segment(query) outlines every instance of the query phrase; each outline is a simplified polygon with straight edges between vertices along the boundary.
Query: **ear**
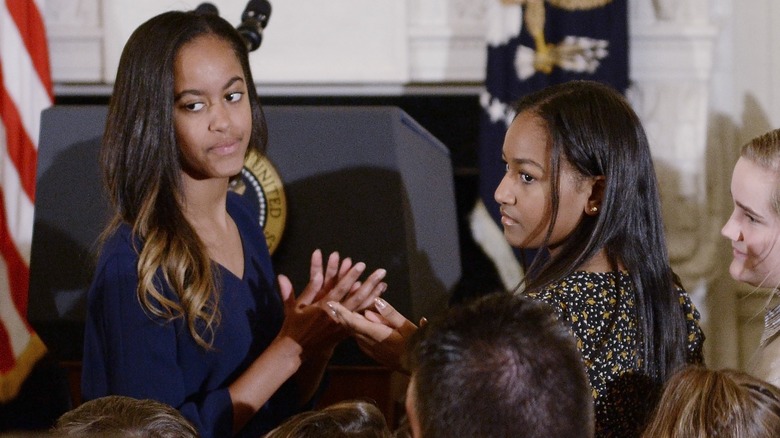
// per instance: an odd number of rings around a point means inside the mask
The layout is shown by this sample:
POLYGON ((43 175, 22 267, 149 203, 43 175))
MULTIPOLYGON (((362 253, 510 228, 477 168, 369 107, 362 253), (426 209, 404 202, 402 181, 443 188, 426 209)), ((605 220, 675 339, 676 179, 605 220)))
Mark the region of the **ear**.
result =
POLYGON ((586 183, 590 185, 590 194, 584 210, 585 215, 596 216, 601 208, 605 189, 605 176, 597 176, 589 179, 590 180, 586 183))

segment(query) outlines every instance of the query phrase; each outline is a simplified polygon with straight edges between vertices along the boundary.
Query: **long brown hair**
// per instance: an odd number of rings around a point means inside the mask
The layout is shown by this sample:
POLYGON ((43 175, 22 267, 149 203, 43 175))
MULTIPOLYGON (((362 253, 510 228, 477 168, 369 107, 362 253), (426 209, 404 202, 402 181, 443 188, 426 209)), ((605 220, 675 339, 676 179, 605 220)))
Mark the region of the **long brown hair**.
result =
POLYGON ((719 370, 712 370, 697 366, 690 366, 677 373, 668 381, 653 418, 643 434, 643 438, 715 438, 719 437, 740 438, 771 438, 780 436, 780 389, 766 382, 739 371, 727 369, 719 370))
POLYGON ((249 65, 246 45, 233 26, 217 15, 174 11, 158 15, 139 26, 127 42, 121 56, 108 115, 100 156, 108 196, 115 210, 115 216, 103 235, 108 237, 122 221, 129 224, 137 241, 136 250, 139 254, 137 295, 145 310, 155 316, 170 320, 184 316, 190 333, 198 344, 210 348, 213 333, 220 320, 218 278, 203 243, 182 213, 181 165, 173 120, 174 96, 174 65, 176 56, 184 45, 203 35, 212 35, 229 43, 241 65, 247 85, 253 124, 248 151, 264 152, 267 138, 264 116, 258 100, 249 65), (164 296, 163 282, 170 286, 175 296, 164 296))
POLYGON ((290 418, 273 430, 267 433, 263 438, 391 438, 392 434, 382 411, 373 403, 360 400, 346 400, 328 406, 322 409, 303 412, 290 418))

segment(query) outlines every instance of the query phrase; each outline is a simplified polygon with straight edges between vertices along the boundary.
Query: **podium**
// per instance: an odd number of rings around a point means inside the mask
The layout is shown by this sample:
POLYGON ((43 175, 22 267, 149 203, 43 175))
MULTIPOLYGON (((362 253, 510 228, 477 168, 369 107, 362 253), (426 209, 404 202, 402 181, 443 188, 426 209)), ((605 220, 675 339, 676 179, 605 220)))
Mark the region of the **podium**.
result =
MULTIPOLYGON (((268 157, 280 175, 286 196, 287 223, 273 257, 276 272, 288 275, 299 292, 307 282, 311 251, 317 248, 366 262, 369 270, 382 267, 388 270, 386 299, 411 320, 432 316, 446 307, 449 293, 461 275, 452 169, 448 149, 398 107, 272 106, 264 108, 269 130, 268 157)), ((100 234, 111 215, 103 188, 97 160, 107 109, 103 106, 55 106, 42 113, 37 176, 35 216, 31 257, 28 319, 57 360, 81 361, 86 297, 98 256, 100 234)))

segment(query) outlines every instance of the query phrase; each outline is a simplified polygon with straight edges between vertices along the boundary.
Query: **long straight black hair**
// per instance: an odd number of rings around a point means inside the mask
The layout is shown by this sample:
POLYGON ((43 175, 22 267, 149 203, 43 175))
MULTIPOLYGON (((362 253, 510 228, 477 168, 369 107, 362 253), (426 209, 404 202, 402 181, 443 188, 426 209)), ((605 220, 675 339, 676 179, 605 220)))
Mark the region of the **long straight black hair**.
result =
POLYGON ((176 140, 174 121, 174 68, 176 58, 182 47, 200 37, 209 36, 226 42, 241 65, 245 79, 252 118, 252 129, 247 153, 254 151, 263 154, 267 141, 266 124, 253 81, 245 43, 234 27, 216 14, 172 11, 155 16, 138 27, 128 40, 121 56, 102 143, 100 158, 106 189, 114 211, 113 221, 104 232, 103 237, 108 237, 122 221, 132 226, 133 234, 144 243, 139 250, 138 274, 139 282, 137 292, 139 300, 149 313, 167 319, 185 317, 191 336, 204 348, 210 347, 210 336, 219 322, 219 291, 215 271, 203 244, 183 214, 182 170, 179 147, 176 140), (176 294, 173 298, 164 295, 157 276, 158 269, 162 270, 162 277, 176 294))
POLYGON ((657 382, 664 382, 677 368, 686 363, 687 330, 685 316, 679 301, 679 280, 672 270, 669 262, 655 172, 646 135, 638 117, 623 96, 609 86, 589 81, 573 81, 552 86, 522 98, 516 105, 517 114, 528 111, 543 121, 549 136, 552 176, 551 222, 546 237, 521 286, 527 291, 538 290, 569 275, 603 248, 613 269, 620 263, 627 269, 636 290, 637 321, 642 340, 641 367, 657 382), (585 216, 553 256, 548 256, 548 245, 559 207, 559 180, 563 159, 584 176, 605 176, 605 187, 598 215, 585 216))

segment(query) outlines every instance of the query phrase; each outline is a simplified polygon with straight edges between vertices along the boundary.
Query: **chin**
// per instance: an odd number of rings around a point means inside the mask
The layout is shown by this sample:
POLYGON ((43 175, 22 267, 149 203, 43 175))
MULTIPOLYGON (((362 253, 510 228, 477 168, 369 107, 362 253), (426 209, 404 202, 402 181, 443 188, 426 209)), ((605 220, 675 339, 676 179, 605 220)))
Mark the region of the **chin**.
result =
POLYGON ((522 245, 522 241, 519 239, 513 237, 505 232, 504 235, 505 239, 510 246, 514 248, 520 248, 522 245))
POLYGON ((729 268, 729 274, 734 280, 753 285, 753 282, 745 275, 746 273, 743 265, 733 260, 729 268))
POLYGON ((221 166, 217 171, 221 176, 234 177, 240 173, 244 166, 244 160, 240 161, 242 162, 232 163, 226 166, 221 166))
POLYGON ((764 275, 759 274, 753 271, 747 269, 741 264, 736 265, 732 263, 729 272, 733 279, 751 286, 764 288, 769 287, 773 287, 777 283, 772 283, 771 278, 764 279, 764 275))

